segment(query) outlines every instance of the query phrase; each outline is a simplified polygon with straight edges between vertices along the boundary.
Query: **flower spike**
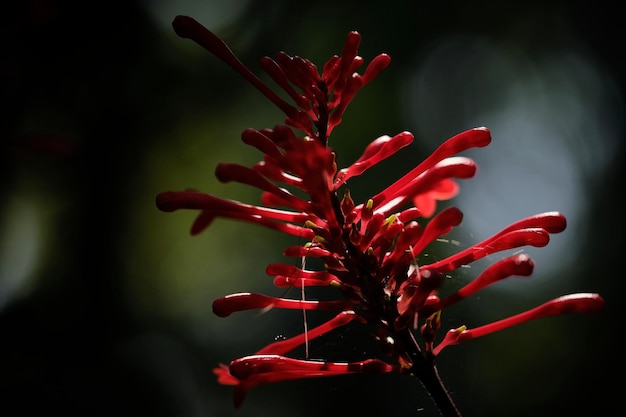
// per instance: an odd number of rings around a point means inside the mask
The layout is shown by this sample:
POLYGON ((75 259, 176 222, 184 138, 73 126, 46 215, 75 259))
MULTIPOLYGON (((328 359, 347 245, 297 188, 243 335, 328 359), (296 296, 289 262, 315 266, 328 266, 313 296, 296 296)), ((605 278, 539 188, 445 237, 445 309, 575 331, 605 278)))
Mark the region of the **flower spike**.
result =
POLYGON ((206 229, 219 217, 260 225, 297 238, 302 244, 287 247, 282 254, 299 263, 270 263, 265 271, 281 296, 243 292, 223 296, 213 301, 213 311, 219 318, 250 310, 280 309, 335 312, 332 318, 317 326, 289 338, 271 343, 252 354, 218 366, 212 370, 221 384, 234 386, 234 405, 239 408, 250 389, 261 384, 276 383, 297 379, 356 373, 400 373, 415 376, 427 390, 444 417, 457 417, 461 414, 440 377, 435 361, 443 348, 543 317, 574 313, 598 313, 605 303, 599 294, 587 293, 566 295, 519 314, 474 328, 463 326, 450 330, 441 339, 437 339, 446 309, 490 285, 512 276, 530 277, 535 263, 525 254, 515 254, 495 261, 476 278, 456 291, 446 291, 447 273, 495 253, 526 246, 543 247, 549 243, 550 235, 566 229, 565 216, 553 210, 516 221, 490 237, 445 258, 427 264, 422 261, 429 245, 461 224, 464 214, 454 206, 437 211, 437 202, 455 197, 460 189, 458 180, 472 178, 478 170, 474 161, 459 154, 471 148, 486 147, 491 141, 491 132, 483 126, 462 132, 441 143, 429 156, 377 194, 356 203, 346 183, 410 144, 414 138, 410 132, 379 136, 369 144, 359 158, 347 167, 339 168, 337 154, 328 146, 331 133, 341 122, 346 109, 360 89, 378 76, 391 63, 388 54, 379 54, 366 67, 362 75, 356 72, 365 62, 358 54, 361 36, 356 30, 348 33, 340 56, 332 55, 319 70, 310 60, 280 52, 274 58, 262 57, 259 65, 294 104, 289 104, 250 71, 220 39, 189 16, 177 16, 172 25, 179 36, 192 39, 242 75, 286 115, 285 122, 269 128, 243 130, 241 141, 262 153, 262 159, 251 167, 221 162, 214 173, 219 181, 241 183, 259 189, 261 204, 253 205, 194 191, 165 191, 156 196, 157 207, 165 213, 185 209, 199 212, 190 232, 195 235, 206 229), (351 324, 370 326, 381 350, 367 359, 356 362, 309 358, 308 341, 351 324), (307 286, 330 292, 328 299, 318 300, 304 297, 307 286), (291 287, 299 288, 300 299, 283 298, 291 287), (298 358, 295 349, 306 344, 306 358, 298 358))

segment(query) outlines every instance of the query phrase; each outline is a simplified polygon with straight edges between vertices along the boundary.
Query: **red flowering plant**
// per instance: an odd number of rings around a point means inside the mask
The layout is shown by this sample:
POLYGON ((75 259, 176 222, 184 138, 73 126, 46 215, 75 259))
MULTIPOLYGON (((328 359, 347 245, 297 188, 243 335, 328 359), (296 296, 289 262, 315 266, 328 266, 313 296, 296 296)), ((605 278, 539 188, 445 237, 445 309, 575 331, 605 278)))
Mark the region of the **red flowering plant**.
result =
POLYGON ((449 207, 435 214, 437 200, 451 199, 458 191, 457 179, 471 178, 477 170, 473 160, 457 155, 470 148, 487 146, 491 140, 490 131, 483 127, 467 130, 445 141, 421 163, 366 201, 356 204, 347 188, 340 193, 346 182, 411 143, 414 137, 408 132, 377 138, 367 146, 361 157, 349 166, 338 170, 335 152, 328 146, 329 138, 358 90, 373 80, 391 61, 387 54, 377 55, 360 74, 355 71, 365 63, 358 53, 360 33, 349 31, 341 56, 332 56, 320 71, 310 60, 280 52, 274 58, 262 57, 260 65, 296 105, 286 102, 247 68, 220 39, 189 16, 177 16, 172 24, 178 36, 191 39, 240 73, 286 115, 285 124, 259 130, 249 128, 242 133, 243 142, 260 150, 264 159, 251 167, 230 163, 218 164, 215 175, 222 182, 236 181, 262 190, 262 205, 257 206, 194 191, 166 191, 156 197, 158 209, 167 212, 183 209, 200 211, 190 231, 195 236, 220 217, 252 223, 306 240, 307 244, 287 247, 283 255, 302 260, 302 268, 289 263, 268 264, 266 271, 278 288, 332 287, 338 297, 333 300, 294 299, 251 293, 235 293, 214 300, 213 312, 222 318, 244 310, 277 308, 300 310, 323 310, 337 313, 330 320, 297 336, 269 344, 252 355, 233 360, 229 365, 220 364, 214 371, 220 383, 235 386, 235 407, 240 405, 249 389, 258 385, 298 379, 354 373, 402 373, 419 378, 443 416, 461 415, 438 374, 436 359, 442 349, 534 319, 570 313, 596 313, 604 306, 602 297, 593 293, 572 294, 553 299, 525 312, 481 326, 453 328, 438 338, 443 310, 491 284, 512 276, 529 276, 535 264, 525 253, 505 256, 483 270, 473 281, 448 295, 443 291, 445 274, 495 253, 526 246, 543 247, 549 243, 550 234, 564 231, 567 219, 559 212, 545 212, 515 222, 489 238, 444 259, 427 264, 417 263, 418 256, 428 245, 460 224, 464 215, 457 207, 449 207), (359 362, 335 362, 319 359, 289 357, 289 353, 310 341, 354 321, 373 327, 382 354, 359 362), (321 261, 319 270, 306 269, 306 258, 321 261))

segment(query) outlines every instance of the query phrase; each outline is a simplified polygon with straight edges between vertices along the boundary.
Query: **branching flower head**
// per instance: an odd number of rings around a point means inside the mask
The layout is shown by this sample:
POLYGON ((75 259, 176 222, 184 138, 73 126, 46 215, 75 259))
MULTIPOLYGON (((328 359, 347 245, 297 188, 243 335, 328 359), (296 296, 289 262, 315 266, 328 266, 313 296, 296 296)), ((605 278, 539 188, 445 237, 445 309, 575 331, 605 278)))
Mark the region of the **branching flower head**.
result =
POLYGON ((345 183, 410 144, 414 136, 408 132, 376 138, 353 164, 339 170, 335 153, 328 141, 356 92, 375 78, 391 61, 385 53, 375 57, 360 75, 357 71, 365 62, 358 54, 359 32, 349 32, 341 56, 332 56, 320 70, 309 60, 281 52, 273 58, 263 57, 260 65, 295 104, 288 103, 250 71, 219 38, 190 17, 178 16, 172 25, 179 36, 192 39, 241 74, 287 116, 283 124, 259 130, 249 128, 242 133, 243 142, 260 150, 264 159, 251 167, 228 162, 217 165, 216 176, 221 182, 238 182, 258 188, 262 193, 262 206, 251 205, 199 192, 169 191, 157 195, 157 207, 168 212, 186 208, 200 212, 190 230, 194 235, 204 230, 218 217, 248 222, 307 240, 305 245, 285 248, 284 255, 293 259, 319 259, 325 268, 313 271, 289 262, 268 265, 266 270, 278 288, 330 287, 339 297, 329 301, 294 299, 251 293, 230 294, 214 300, 213 311, 222 318, 244 310, 272 308, 336 311, 336 315, 327 322, 300 335, 272 343, 253 354, 214 369, 220 383, 235 386, 235 405, 240 405, 249 389, 257 385, 294 379, 367 372, 396 372, 412 374, 421 380, 444 415, 460 415, 440 379, 434 362, 442 349, 534 319, 575 312, 596 313, 604 306, 599 294, 574 294, 556 298, 528 311, 475 328, 461 326, 438 337, 443 310, 497 281, 513 276, 529 276, 535 267, 529 256, 520 253, 497 260, 472 281, 449 295, 441 296, 444 274, 496 253, 526 246, 542 247, 548 244, 551 234, 563 231, 567 223, 562 213, 546 212, 517 221, 489 238, 444 259, 428 264, 418 264, 417 259, 427 246, 462 223, 463 213, 455 206, 436 212, 436 201, 453 198, 459 191, 457 180, 472 178, 477 170, 473 160, 458 155, 467 149, 488 146, 492 137, 485 127, 470 129, 445 141, 418 165, 364 202, 354 201, 345 183), (385 358, 343 363, 287 356, 298 346, 354 321, 374 327, 385 358))

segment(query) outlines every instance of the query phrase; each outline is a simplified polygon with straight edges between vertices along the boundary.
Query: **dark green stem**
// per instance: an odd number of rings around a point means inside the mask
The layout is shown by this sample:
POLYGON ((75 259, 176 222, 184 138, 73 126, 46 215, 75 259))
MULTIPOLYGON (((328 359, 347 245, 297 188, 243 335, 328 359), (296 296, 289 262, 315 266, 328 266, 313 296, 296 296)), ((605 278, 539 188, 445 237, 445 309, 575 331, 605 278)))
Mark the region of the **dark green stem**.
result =
POLYGON ((401 341, 412 362, 410 372, 417 377, 432 399, 438 408, 442 417, 461 417, 461 414, 443 383, 439 375, 434 359, 425 357, 420 348, 412 333, 409 329, 405 329, 400 333, 401 341))

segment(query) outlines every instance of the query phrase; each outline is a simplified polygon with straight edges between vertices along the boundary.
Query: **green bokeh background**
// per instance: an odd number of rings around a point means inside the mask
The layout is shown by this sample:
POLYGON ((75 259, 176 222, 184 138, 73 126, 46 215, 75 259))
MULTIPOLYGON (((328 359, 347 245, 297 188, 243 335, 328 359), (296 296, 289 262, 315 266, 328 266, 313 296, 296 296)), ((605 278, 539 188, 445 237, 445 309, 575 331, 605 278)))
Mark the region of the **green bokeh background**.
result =
MULTIPOLYGON (((218 385, 211 371, 216 364, 252 353, 276 338, 292 336, 303 329, 300 312, 241 313, 221 320, 210 312, 213 299, 232 292, 247 291, 279 295, 264 272, 266 264, 283 261, 282 248, 304 243, 255 226, 223 220, 198 237, 188 235, 194 212, 161 213, 153 199, 162 190, 192 188, 251 203, 258 203, 258 191, 235 184, 219 184, 212 175, 217 163, 225 161, 251 165, 259 159, 258 152, 239 141, 245 127, 266 128, 283 122, 283 115, 231 69, 192 42, 178 38, 169 25, 176 14, 190 15, 220 35, 252 70, 261 76, 257 59, 281 50, 309 58, 320 67, 330 55, 339 53, 348 30, 358 30, 363 36, 360 52, 367 62, 380 52, 390 53, 393 64, 357 95, 331 140, 342 168, 357 158, 367 144, 380 135, 415 130, 415 144, 349 185, 357 200, 363 201, 423 159, 442 139, 491 120, 467 117, 471 110, 486 115, 505 103, 492 101, 495 91, 477 89, 491 75, 472 72, 471 62, 482 57, 467 55, 436 68, 442 79, 463 79, 450 95, 479 91, 472 101, 431 102, 427 109, 438 109, 438 119, 412 114, 413 74, 443 40, 453 37, 487 40, 525 55, 548 57, 555 51, 578 52, 611 88, 596 110, 607 118, 602 130, 568 144, 573 160, 586 161, 587 153, 606 152, 590 169, 581 166, 576 185, 583 195, 562 210, 584 206, 568 234, 556 236, 557 243, 570 240, 568 256, 555 255, 539 265, 531 280, 518 280, 485 292, 444 314, 444 326, 477 325, 528 309, 555 296, 573 292, 600 292, 608 304, 600 315, 557 317, 531 323, 445 350, 439 361, 442 375, 465 416, 619 415, 624 366, 618 343, 624 277, 618 261, 623 254, 624 219, 619 201, 624 188, 624 69, 620 14, 607 2, 523 2, 317 1, 112 1, 97 4, 75 1, 29 0, 5 4, 1 38, 2 106, 0 169, 3 190, 0 201, 0 414, 7 417, 49 414, 92 416, 199 416, 438 415, 417 381, 404 375, 356 375, 283 383, 254 389, 239 410, 232 409, 231 388, 218 385)), ((377 352, 366 330, 351 327, 310 344, 311 355, 334 360, 360 360, 377 352)), ((470 223, 449 237, 467 246, 507 225, 500 223, 485 231, 470 223)), ((564 136, 581 121, 575 117, 550 125, 554 136, 564 136)), ((605 91, 590 84, 585 97, 562 96, 564 105, 574 100, 591 101, 605 91)), ((455 272, 448 285, 459 286, 478 273, 478 268, 455 272)), ((533 151, 537 157, 566 152, 547 140, 533 151)), ((443 242, 429 249, 428 256, 441 257, 457 248, 443 242)), ((485 194, 468 197, 479 204, 496 190, 485 190, 485 194)), ((544 85, 545 96, 563 93, 554 85, 544 85)), ((309 327, 324 320, 324 316, 308 315, 309 327)), ((482 177, 503 175, 492 170, 480 170, 482 177)), ((467 218, 482 216, 461 207, 467 218)), ((532 196, 533 184, 518 192, 532 196)), ((562 116, 557 107, 545 119, 562 116)))

